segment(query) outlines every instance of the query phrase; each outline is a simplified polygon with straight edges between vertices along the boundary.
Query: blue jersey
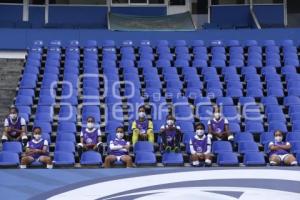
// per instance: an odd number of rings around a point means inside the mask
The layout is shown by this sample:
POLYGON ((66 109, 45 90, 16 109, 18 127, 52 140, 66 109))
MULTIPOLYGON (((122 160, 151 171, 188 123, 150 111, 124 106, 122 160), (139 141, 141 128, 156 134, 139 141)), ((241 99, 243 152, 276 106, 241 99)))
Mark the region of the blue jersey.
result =
POLYGON ((192 144, 193 148, 196 153, 203 153, 207 151, 207 147, 208 141, 207 143, 208 137, 205 137, 203 140, 199 139, 193 138, 191 142, 192 142, 192 144))
MULTIPOLYGON (((280 150, 276 150, 270 151, 270 155, 269 153, 270 156, 274 154, 275 155, 282 155, 289 154, 289 151, 282 149, 278 149, 280 150)), ((290 144, 286 142, 281 141, 283 142, 278 142, 274 141, 276 142, 271 142, 269 143, 269 147, 272 145, 277 146, 290 144)))
POLYGON ((208 124, 211 125, 212 131, 218 133, 220 133, 224 131, 225 129, 225 124, 228 124, 228 120, 224 118, 222 118, 218 120, 214 119, 210 120, 208 124))
MULTIPOLYGON (((10 117, 7 117, 6 119, 8 124, 6 125, 9 127, 13 129, 21 130, 22 126, 21 121, 21 117, 18 117, 14 123, 10 117)), ((21 133, 19 132, 18 132, 11 130, 12 131, 8 131, 8 135, 15 138, 19 137, 21 133)))
MULTIPOLYGON (((115 146, 120 146, 118 145, 124 146, 129 143, 123 139, 119 139, 117 138, 113 140, 110 143, 110 147, 115 146)), ((125 151, 124 149, 112 150, 111 148, 110 153, 110 155, 119 156, 128 155, 128 151, 127 150, 125 151)))
MULTIPOLYGON (((34 139, 30 140, 27 144, 27 148, 32 149, 34 149, 43 150, 44 146, 48 146, 48 141, 43 139, 41 139, 38 141, 37 141, 34 139)), ((32 157, 36 159, 43 155, 47 155, 48 155, 48 151, 46 154, 44 153, 35 153, 31 155, 32 157)))
POLYGON ((136 120, 136 127, 140 130, 145 130, 145 132, 148 128, 149 124, 148 120, 140 121, 141 120, 136 120))
POLYGON ((98 142, 98 138, 101 134, 99 129, 95 128, 90 131, 86 128, 84 129, 83 129, 80 136, 83 138, 83 143, 89 145, 96 145, 98 142))

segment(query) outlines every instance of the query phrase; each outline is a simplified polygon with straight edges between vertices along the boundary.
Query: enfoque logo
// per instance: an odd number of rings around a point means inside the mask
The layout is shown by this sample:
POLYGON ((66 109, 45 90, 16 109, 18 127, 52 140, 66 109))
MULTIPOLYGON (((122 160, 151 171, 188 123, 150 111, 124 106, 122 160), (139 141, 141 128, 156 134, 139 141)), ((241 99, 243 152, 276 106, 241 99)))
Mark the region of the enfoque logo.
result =
POLYGON ((268 199, 293 200, 300 199, 300 174, 298 170, 250 169, 229 169, 225 170, 210 170, 167 173, 134 177, 126 178, 120 178, 113 180, 105 181, 73 188, 61 193, 53 195, 47 198, 52 200, 63 199, 101 199, 126 200, 130 199, 147 200, 154 199, 158 200, 167 199, 187 199, 191 200, 198 199, 206 199, 230 200, 234 199, 247 200, 263 200, 268 199))

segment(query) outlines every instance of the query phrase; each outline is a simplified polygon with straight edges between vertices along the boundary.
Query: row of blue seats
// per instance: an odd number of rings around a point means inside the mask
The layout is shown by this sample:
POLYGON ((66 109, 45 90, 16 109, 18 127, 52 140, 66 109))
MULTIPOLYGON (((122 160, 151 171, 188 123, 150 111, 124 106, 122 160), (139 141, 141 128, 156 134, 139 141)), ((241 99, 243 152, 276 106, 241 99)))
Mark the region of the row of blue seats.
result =
MULTIPOLYGON (((229 47, 234 46, 276 46, 276 45, 281 46, 298 46, 300 42, 295 42, 292 40, 286 39, 281 41, 269 40, 258 41, 254 40, 247 40, 243 41, 235 40, 229 40, 225 41, 219 40, 214 40, 207 42, 202 41, 204 40, 195 40, 191 41, 181 40, 177 40, 173 42, 169 42, 168 40, 161 40, 155 41, 143 40, 138 42, 134 42, 131 40, 126 40, 122 41, 119 45, 113 40, 104 40, 99 42, 99 43, 95 40, 89 40, 85 41, 82 45, 84 47, 113 47, 122 46, 120 47, 133 46, 139 47, 146 46, 173 46, 177 47, 184 46, 190 46, 194 47, 205 46, 225 46, 229 47)), ((51 40, 48 44, 44 44, 42 40, 35 40, 32 45, 34 47, 60 47, 64 46, 69 47, 77 47, 81 46, 78 40, 72 40, 63 45, 61 41, 57 40, 51 40)))
MULTIPOLYGON (((217 164, 220 166, 235 165, 239 165, 238 156, 235 152, 232 151, 232 147, 230 143, 221 141, 213 143, 212 151, 217 157, 217 164)), ((264 154, 261 152, 259 152, 256 143, 243 142, 239 144, 239 151, 243 156, 243 162, 246 166, 261 165, 266 165, 264 154)), ((54 153, 54 160, 53 162, 55 166, 74 166, 75 162, 74 156, 75 148, 76 147, 69 142, 60 142, 56 144, 56 150, 54 153)), ((157 161, 154 153, 154 149, 152 144, 148 142, 139 142, 134 146, 135 162, 137 166, 144 165, 156 165, 157 161)), ((22 151, 21 152, 21 145, 16 142, 12 142, 4 144, 3 150, 0 154, 0 166, 19 166, 19 155, 22 151), (16 149, 20 150, 19 152, 16 149)), ((102 164, 102 159, 100 154, 92 151, 88 151, 83 153, 80 160, 80 165, 98 165, 98 166, 102 164)), ((163 153, 162 158, 162 162, 165 166, 172 165, 183 165, 184 163, 183 155, 180 153, 163 153)), ((300 153, 300 148, 292 151, 297 155, 297 159, 299 160, 300 153)), ((37 162, 34 165, 40 166, 42 164, 37 162)), ((296 144, 300 147, 300 143, 293 143, 296 144)))

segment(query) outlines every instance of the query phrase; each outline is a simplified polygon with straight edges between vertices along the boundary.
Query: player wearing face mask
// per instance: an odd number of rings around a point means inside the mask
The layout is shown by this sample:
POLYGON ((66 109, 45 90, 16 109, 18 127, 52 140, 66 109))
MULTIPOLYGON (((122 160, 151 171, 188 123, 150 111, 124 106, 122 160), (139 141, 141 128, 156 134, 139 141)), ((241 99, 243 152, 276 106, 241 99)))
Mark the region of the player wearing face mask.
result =
POLYGON ((140 106, 138 110, 138 119, 133 122, 132 125, 132 141, 133 145, 139 140, 147 140, 150 142, 154 143, 154 136, 153 129, 153 125, 152 121, 147 119, 145 107, 144 106, 140 106))
POLYGON ((102 154, 103 148, 101 136, 102 135, 100 129, 95 127, 95 121, 94 117, 89 116, 87 119, 87 123, 85 128, 83 128, 80 134, 80 142, 77 147, 79 156, 80 158, 84 151, 88 151, 90 150, 100 152, 98 153, 102 154))
POLYGON ((212 162, 211 145, 211 139, 205 135, 205 131, 204 126, 203 124, 197 124, 194 138, 191 139, 189 145, 190 143, 190 150, 191 154, 190 158, 192 166, 200 166, 204 163, 205 165, 210 166, 212 162))
POLYGON ((121 161, 125 163, 126 167, 132 167, 132 159, 130 155, 129 157, 129 153, 130 143, 124 139, 124 128, 122 127, 118 127, 116 130, 116 137, 115 139, 110 141, 109 148, 109 154, 105 159, 104 166, 105 168, 109 168, 117 161, 121 161))
POLYGON ((28 142, 26 148, 25 156, 22 157, 21 162, 20 168, 26 168, 27 166, 28 165, 35 161, 37 161, 47 165, 47 168, 52 168, 52 161, 49 155, 49 151, 48 150, 49 146, 48 141, 43 139, 41 134, 41 130, 42 131, 40 127, 35 127, 33 130, 33 139, 28 142))
POLYGON ((270 165, 278 165, 282 163, 285 165, 293 165, 293 166, 298 164, 295 157, 294 158, 293 154, 290 154, 291 144, 288 142, 283 141, 283 135, 281 131, 277 130, 274 134, 274 141, 270 142, 268 146, 269 146, 270 152, 269 157, 270 165))
POLYGON ((18 113, 18 109, 15 107, 11 107, 9 113, 4 122, 4 131, 2 137, 2 143, 6 142, 7 141, 19 141, 23 143, 23 146, 25 146, 27 142, 28 139, 26 133, 26 124, 25 119, 19 116, 18 113))
POLYGON ((233 135, 230 133, 229 128, 229 123, 227 119, 222 116, 219 108, 215 106, 214 110, 213 117, 212 119, 208 121, 208 136, 212 138, 212 140, 226 140, 233 141, 234 139, 233 135))
POLYGON ((175 124, 176 120, 175 119, 172 115, 168 115, 167 118, 166 124, 161 126, 160 132, 160 136, 161 134, 163 144, 162 145, 163 150, 167 152, 170 152, 171 150, 175 152, 179 152, 180 150, 181 132, 181 131, 180 127, 175 124))

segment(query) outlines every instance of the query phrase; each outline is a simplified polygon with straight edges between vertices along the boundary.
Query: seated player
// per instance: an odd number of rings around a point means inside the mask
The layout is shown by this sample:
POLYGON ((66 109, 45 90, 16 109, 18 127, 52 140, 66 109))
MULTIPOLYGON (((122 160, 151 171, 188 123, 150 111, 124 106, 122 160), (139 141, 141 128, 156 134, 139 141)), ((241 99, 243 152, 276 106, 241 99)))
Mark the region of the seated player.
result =
POLYGON ((18 115, 18 109, 15 107, 11 107, 10 110, 10 114, 6 118, 4 122, 4 129, 2 137, 2 143, 3 143, 7 141, 18 141, 23 143, 23 147, 24 145, 25 147, 28 140, 26 133, 26 124, 25 119, 19 116, 18 115))
POLYGON ((283 139, 283 135, 281 131, 277 130, 274 134, 274 141, 271 141, 268 146, 269 146, 270 151, 269 158, 270 165, 279 165, 282 163, 285 165, 290 165, 294 166, 298 164, 295 157, 291 154, 289 152, 291 148, 291 144, 288 142, 284 142, 283 139))
POLYGON ((172 115, 168 115, 167 118, 166 124, 161 126, 160 133, 160 134, 162 138, 163 146, 163 150, 167 152, 173 151, 177 152, 181 151, 180 150, 181 132, 180 127, 175 124, 175 119, 172 115))
POLYGON ((133 122, 132 125, 132 132, 133 130, 132 141, 133 145, 139 140, 147 140, 150 142, 154 143, 153 122, 152 124, 152 121, 147 119, 146 115, 145 108, 144 106, 140 106, 138 110, 138 119, 133 122))
POLYGON ((195 136, 190 141, 190 150, 191 154, 190 158, 192 163, 192 166, 200 166, 200 163, 206 163, 204 164, 210 166, 212 162, 211 145, 211 141, 210 137, 206 136, 205 133, 205 129, 203 124, 199 123, 200 124, 197 124, 195 130, 196 128, 195 136))
POLYGON ((103 147, 101 139, 101 133, 100 129, 95 127, 95 121, 94 117, 89 116, 87 119, 87 124, 86 128, 83 128, 80 134, 80 142, 78 145, 78 153, 80 158, 81 156, 84 151, 88 151, 90 150, 99 152, 102 155, 103 147))
POLYGON ((219 140, 224 140, 233 141, 234 137, 233 136, 230 132, 229 127, 229 123, 227 119, 222 116, 219 108, 215 106, 214 110, 213 117, 212 119, 208 121, 208 136, 214 140, 214 141, 219 140))
POLYGON ((110 168, 112 164, 116 161, 121 161, 125 163, 127 168, 132 167, 132 159, 129 155, 129 153, 130 143, 124 139, 124 128, 122 127, 118 127, 116 130, 116 137, 115 139, 110 141, 109 148, 109 154, 110 155, 106 156, 104 166, 106 168, 110 168))
POLYGON ((47 165, 47 168, 52 168, 52 161, 49 155, 49 146, 48 141, 42 138, 41 133, 42 131, 40 127, 35 127, 33 130, 33 139, 28 142, 26 148, 25 154, 21 159, 21 163, 20 168, 26 168, 27 166, 28 165, 35 161, 38 161, 42 163, 47 165))

